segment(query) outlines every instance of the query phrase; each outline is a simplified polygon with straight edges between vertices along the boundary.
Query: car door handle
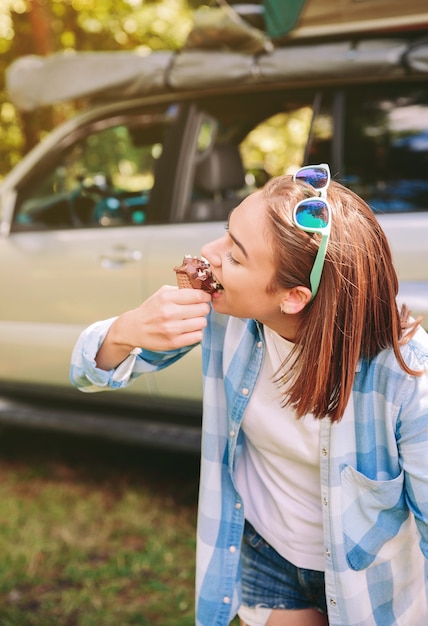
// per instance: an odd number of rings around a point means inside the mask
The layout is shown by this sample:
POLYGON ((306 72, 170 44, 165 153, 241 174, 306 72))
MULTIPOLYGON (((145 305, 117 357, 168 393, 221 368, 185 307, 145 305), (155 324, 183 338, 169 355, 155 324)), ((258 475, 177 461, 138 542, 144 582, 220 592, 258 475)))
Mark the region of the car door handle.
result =
POLYGON ((99 258, 102 267, 109 269, 120 267, 126 264, 140 261, 142 258, 142 252, 137 249, 131 249, 124 246, 117 246, 101 254, 99 258))

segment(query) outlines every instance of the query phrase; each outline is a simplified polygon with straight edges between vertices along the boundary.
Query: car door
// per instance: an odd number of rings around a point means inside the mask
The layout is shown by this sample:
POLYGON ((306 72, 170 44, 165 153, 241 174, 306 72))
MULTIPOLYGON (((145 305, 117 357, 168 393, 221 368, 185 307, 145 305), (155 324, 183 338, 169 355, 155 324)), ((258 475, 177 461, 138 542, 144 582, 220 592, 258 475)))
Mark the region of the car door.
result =
MULTIPOLYGON (((138 305, 148 294, 148 268, 147 249, 153 223, 168 221, 168 211, 160 193, 156 192, 157 174, 169 129, 175 122, 177 114, 164 106, 161 110, 137 111, 111 114, 73 131, 73 138, 62 137, 65 148, 55 146, 16 182, 8 194, 9 202, 15 200, 9 235, 0 239, 0 260, 3 270, 0 276, 1 305, 0 312, 0 341, 2 348, 0 380, 38 385, 68 386, 68 372, 72 347, 80 331, 93 321, 110 317, 138 305)), ((139 382, 134 392, 149 394, 150 384, 148 376, 139 382)), ((174 162, 170 156, 168 166, 170 181, 174 178, 174 162)))

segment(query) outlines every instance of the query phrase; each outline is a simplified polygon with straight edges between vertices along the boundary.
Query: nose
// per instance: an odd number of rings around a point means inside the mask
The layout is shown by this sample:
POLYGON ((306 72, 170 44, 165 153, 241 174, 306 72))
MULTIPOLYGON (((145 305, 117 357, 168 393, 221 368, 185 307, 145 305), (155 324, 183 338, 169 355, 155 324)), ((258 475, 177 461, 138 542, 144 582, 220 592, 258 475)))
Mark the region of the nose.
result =
POLYGON ((202 256, 207 259, 211 266, 218 267, 221 265, 221 244, 224 238, 223 237, 207 243, 202 247, 201 252, 202 256))

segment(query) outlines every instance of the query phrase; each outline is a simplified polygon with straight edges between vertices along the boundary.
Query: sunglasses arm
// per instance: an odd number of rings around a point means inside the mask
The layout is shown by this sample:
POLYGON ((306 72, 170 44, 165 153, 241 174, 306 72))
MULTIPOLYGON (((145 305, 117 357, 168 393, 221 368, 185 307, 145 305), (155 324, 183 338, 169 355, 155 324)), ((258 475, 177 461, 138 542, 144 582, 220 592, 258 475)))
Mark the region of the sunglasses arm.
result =
POLYGON ((328 242, 330 233, 329 232, 322 235, 321 241, 313 267, 310 276, 310 280, 312 296, 311 300, 313 300, 317 293, 319 286, 320 282, 326 254, 328 242))

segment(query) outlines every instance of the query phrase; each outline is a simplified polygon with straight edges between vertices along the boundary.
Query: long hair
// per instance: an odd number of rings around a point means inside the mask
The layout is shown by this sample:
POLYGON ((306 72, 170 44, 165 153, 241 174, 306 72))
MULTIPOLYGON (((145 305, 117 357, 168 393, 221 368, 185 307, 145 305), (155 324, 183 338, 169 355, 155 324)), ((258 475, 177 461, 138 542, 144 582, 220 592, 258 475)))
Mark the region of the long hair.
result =
MULTIPOLYGON (((279 374, 279 380, 286 390, 283 402, 295 408, 298 418, 310 413, 319 418, 329 416, 332 421, 340 421, 350 397, 358 361, 362 358, 371 359, 384 349, 391 348, 403 370, 412 375, 422 374, 409 369, 403 359, 400 348, 418 328, 421 319, 411 320, 405 307, 399 312, 396 301, 398 282, 386 236, 368 205, 358 195, 332 180, 327 195, 332 212, 331 234, 318 293, 302 312, 294 349, 279 374)), ((269 291, 282 287, 288 289, 300 285, 310 288, 309 278, 320 241, 320 235, 302 232, 292 222, 292 210, 297 202, 308 196, 318 195, 310 185, 293 182, 289 175, 270 179, 263 189, 267 210, 268 237, 273 250, 277 271, 269 291)))

